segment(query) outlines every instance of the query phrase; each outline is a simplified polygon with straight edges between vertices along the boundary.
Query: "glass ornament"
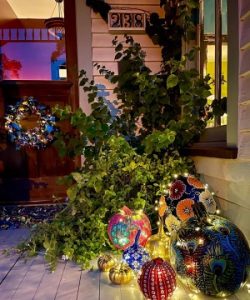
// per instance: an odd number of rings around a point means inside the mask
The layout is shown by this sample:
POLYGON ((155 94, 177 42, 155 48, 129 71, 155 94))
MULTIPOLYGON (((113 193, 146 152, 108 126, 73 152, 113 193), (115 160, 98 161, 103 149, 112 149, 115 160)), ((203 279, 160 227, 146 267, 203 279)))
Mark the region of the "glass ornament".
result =
POLYGON ((136 234, 139 228, 141 230, 141 234, 139 240, 139 244, 143 246, 146 244, 147 240, 151 234, 151 227, 150 222, 147 216, 141 211, 131 211, 128 207, 124 206, 120 211, 120 212, 111 217, 109 221, 108 228, 108 234, 110 240, 116 248, 124 250, 131 246, 134 242, 136 234))
POLYGON ((227 219, 214 215, 207 215, 204 205, 202 203, 198 203, 193 206, 195 217, 182 224, 181 228, 171 236, 171 262, 182 282, 195 292, 201 292, 207 295, 221 297, 225 297, 234 293, 243 285, 247 278, 247 268, 250 264, 250 253, 248 244, 244 236, 237 226, 227 219))
POLYGON ((133 272, 132 270, 126 263, 122 262, 117 264, 109 270, 109 278, 112 283, 117 284, 124 284, 128 283, 132 280, 133 276, 133 272))
MULTIPOLYGON (((211 214, 215 214, 217 209, 215 200, 214 199, 212 193, 209 192, 206 185, 205 185, 195 177, 190 175, 186 176, 179 175, 170 185, 169 192, 167 199, 168 212, 174 215, 177 219, 181 221, 185 221, 194 216, 194 213, 192 207, 195 203, 199 202, 203 203, 205 207, 207 212, 211 214)), ((169 227, 168 229, 170 232, 171 230, 169 227)), ((167 226, 167 220, 166 223, 167 226)))
POLYGON ((142 292, 146 299, 159 300, 164 300, 169 299, 172 295, 176 287, 176 275, 174 270, 169 263, 160 258, 156 258, 152 260, 145 263, 142 268, 140 276, 138 278, 138 283, 142 292))
POLYGON ((166 235, 164 231, 164 226, 162 218, 159 219, 158 233, 149 237, 145 247, 148 251, 152 259, 155 258, 159 257, 165 260, 169 261, 170 259, 170 236, 166 235))
POLYGON ((150 260, 150 256, 147 250, 143 247, 139 245, 139 238, 141 233, 139 229, 138 231, 135 240, 134 244, 130 247, 123 251, 123 260, 128 264, 130 268, 136 272, 139 272, 144 263, 150 260))

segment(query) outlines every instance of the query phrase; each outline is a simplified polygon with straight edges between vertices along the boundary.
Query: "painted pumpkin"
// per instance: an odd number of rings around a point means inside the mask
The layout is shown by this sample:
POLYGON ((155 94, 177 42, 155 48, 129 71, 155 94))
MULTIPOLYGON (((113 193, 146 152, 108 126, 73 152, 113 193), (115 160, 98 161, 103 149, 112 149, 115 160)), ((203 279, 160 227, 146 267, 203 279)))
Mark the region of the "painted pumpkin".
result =
POLYGON ((113 284, 125 284, 130 282, 133 277, 133 272, 129 266, 125 263, 119 263, 110 269, 109 274, 109 278, 113 284))
MULTIPOLYGON (((216 203, 212 195, 203 183, 193 176, 180 176, 171 183, 169 190, 169 195, 167 198, 167 206, 171 217, 171 214, 181 221, 185 221, 194 216, 194 213, 192 207, 195 203, 199 202, 203 203, 205 207, 207 212, 213 214, 216 212, 216 203)), ((169 226, 169 222, 167 216, 166 221, 166 225, 169 226)), ((171 231, 171 227, 168 227, 168 230, 171 231)))
POLYGON ((164 300, 169 299, 172 295, 176 287, 176 275, 172 267, 167 262, 160 258, 157 258, 152 260, 145 263, 142 268, 140 276, 138 278, 138 283, 142 292, 146 299, 155 300, 164 300))
POLYGON ((116 260, 114 259, 112 255, 108 254, 105 254, 99 257, 97 262, 99 270, 105 272, 109 271, 111 267, 112 267, 116 264, 116 260))
POLYGON ((134 242, 137 231, 140 229, 141 231, 139 242, 140 245, 145 246, 148 238, 151 234, 151 227, 150 222, 147 216, 143 212, 139 211, 133 211, 125 206, 120 211, 120 212, 111 217, 108 226, 108 234, 110 240, 116 248, 124 250, 131 246, 134 242))
POLYGON ((130 247, 123 251, 123 260, 128 264, 130 268, 136 272, 139 272, 144 263, 151 259, 150 258, 148 251, 143 247, 139 245, 138 241, 141 233, 140 230, 139 230, 136 236, 134 244, 130 247))
POLYGON ((171 262, 180 278, 187 286, 196 292, 200 291, 207 295, 222 297, 235 293, 246 280, 247 276, 247 267, 250 263, 250 253, 248 243, 240 230, 230 221, 224 218, 218 216, 212 215, 207 216, 204 206, 200 203, 194 206, 195 217, 190 219, 182 225, 180 229, 171 237, 171 262))

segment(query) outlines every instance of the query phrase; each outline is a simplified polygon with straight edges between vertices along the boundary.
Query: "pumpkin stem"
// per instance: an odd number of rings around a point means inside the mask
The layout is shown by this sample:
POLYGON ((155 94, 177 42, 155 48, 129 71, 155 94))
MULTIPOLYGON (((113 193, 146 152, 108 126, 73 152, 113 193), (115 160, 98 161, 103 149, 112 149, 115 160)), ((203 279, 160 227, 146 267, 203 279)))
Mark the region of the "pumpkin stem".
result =
POLYGON ((135 244, 138 245, 139 244, 139 240, 141 232, 140 228, 137 232, 135 239, 135 244))

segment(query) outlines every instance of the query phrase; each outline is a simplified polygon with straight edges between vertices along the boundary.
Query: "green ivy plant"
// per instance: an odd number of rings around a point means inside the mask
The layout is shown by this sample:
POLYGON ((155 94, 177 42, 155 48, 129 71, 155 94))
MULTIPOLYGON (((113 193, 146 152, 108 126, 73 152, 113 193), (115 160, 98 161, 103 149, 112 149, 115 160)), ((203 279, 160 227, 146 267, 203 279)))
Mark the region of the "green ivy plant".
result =
POLYGON ((202 79, 196 69, 186 69, 186 65, 188 61, 193 59, 195 55, 195 49, 193 49, 179 60, 171 59, 165 63, 163 72, 156 74, 152 74, 151 70, 145 65, 145 54, 142 50, 140 45, 133 40, 131 36, 125 36, 125 41, 120 41, 116 38, 112 41, 115 48, 115 58, 119 64, 119 75, 116 75, 100 65, 96 66, 102 76, 103 75, 112 83, 116 84, 114 91, 117 95, 117 99, 116 103, 120 111, 119 117, 116 123, 118 130, 129 137, 141 141, 155 130, 167 132, 166 129, 175 132, 175 138, 172 147, 168 147, 168 152, 172 149, 179 150, 193 142, 201 133, 205 129, 208 116, 206 107, 207 103, 207 98, 210 94, 210 75, 202 79))
MULTIPOLYGON (((85 155, 84 165, 66 178, 64 183, 69 185, 67 192, 69 201, 67 207, 57 215, 52 223, 39 226, 29 242, 22 247, 31 254, 35 254, 40 248, 45 248, 45 256, 54 270, 58 257, 63 256, 76 261, 84 268, 89 265, 89 261, 100 253, 112 248, 107 235, 107 226, 109 218, 124 205, 134 209, 144 209, 154 225, 157 217, 153 209, 154 202, 162 195, 166 193, 167 186, 172 180, 174 174, 195 173, 194 165, 191 159, 180 155, 182 149, 194 141, 205 127, 207 117, 206 112, 206 98, 210 95, 209 76, 202 80, 195 69, 186 70, 186 62, 194 57, 195 49, 178 59, 175 55, 164 62, 162 70, 154 75, 145 63, 145 54, 142 50, 140 45, 129 36, 125 36, 125 41, 120 41, 115 37, 113 44, 115 51, 115 59, 119 65, 119 75, 115 74, 99 63, 95 65, 101 75, 116 85, 114 92, 117 98, 114 102, 120 112, 113 118, 94 81, 88 79, 85 71, 81 71, 79 77, 80 85, 88 95, 88 100, 92 109, 91 115, 87 115, 80 109, 73 111, 68 107, 55 107, 54 112, 62 122, 69 124, 68 129, 62 130, 58 135, 55 145, 59 150, 61 155, 65 155, 73 158, 78 155, 85 155)), ((173 22, 183 17, 173 18, 173 22)))
POLYGON ((90 163, 84 165, 82 170, 73 172, 68 178, 71 183, 70 187, 67 192, 70 201, 64 211, 60 212, 52 223, 40 225, 31 238, 29 242, 24 245, 24 249, 31 255, 36 253, 41 248, 45 248, 45 257, 53 270, 56 266, 58 257, 66 257, 77 262, 84 268, 89 267, 89 261, 94 258, 99 254, 110 249, 114 250, 108 238, 107 231, 107 227, 108 221, 112 215, 125 205, 132 209, 143 209, 149 216, 151 220, 154 220, 154 202, 165 192, 168 183, 172 181, 173 174, 194 173, 194 166, 192 160, 188 158, 179 156, 178 153, 172 156, 165 155, 162 159, 155 154, 151 156, 145 153, 141 155, 136 152, 123 137, 111 136, 100 150, 99 154, 96 158, 92 158, 90 163))

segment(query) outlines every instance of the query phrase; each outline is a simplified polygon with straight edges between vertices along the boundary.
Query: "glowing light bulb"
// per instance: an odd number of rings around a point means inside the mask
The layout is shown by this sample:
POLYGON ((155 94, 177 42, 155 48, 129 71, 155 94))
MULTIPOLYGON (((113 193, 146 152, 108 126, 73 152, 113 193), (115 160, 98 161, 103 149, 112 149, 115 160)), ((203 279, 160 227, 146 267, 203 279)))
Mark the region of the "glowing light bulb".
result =
POLYGON ((158 200, 157 201, 156 199, 155 204, 158 204, 158 200))
POLYGON ((173 185, 170 183, 169 182, 168 187, 171 187, 173 185))
POLYGON ((196 227, 195 230, 195 231, 199 232, 197 231, 200 231, 200 227, 196 227))
POLYGON ((199 239, 198 242, 200 245, 204 244, 204 240, 203 239, 199 239))
POLYGON ((187 172, 183 174, 185 175, 183 176, 188 177, 188 173, 187 172))
POLYGON ((207 218, 207 221, 210 222, 213 220, 211 218, 207 218))
POLYGON ((179 177, 177 176, 179 175, 175 174, 173 175, 175 179, 179 177))
POLYGON ((155 211, 158 211, 158 207, 155 207, 155 211))
POLYGON ((216 210, 216 214, 220 214, 221 211, 218 209, 216 210))

